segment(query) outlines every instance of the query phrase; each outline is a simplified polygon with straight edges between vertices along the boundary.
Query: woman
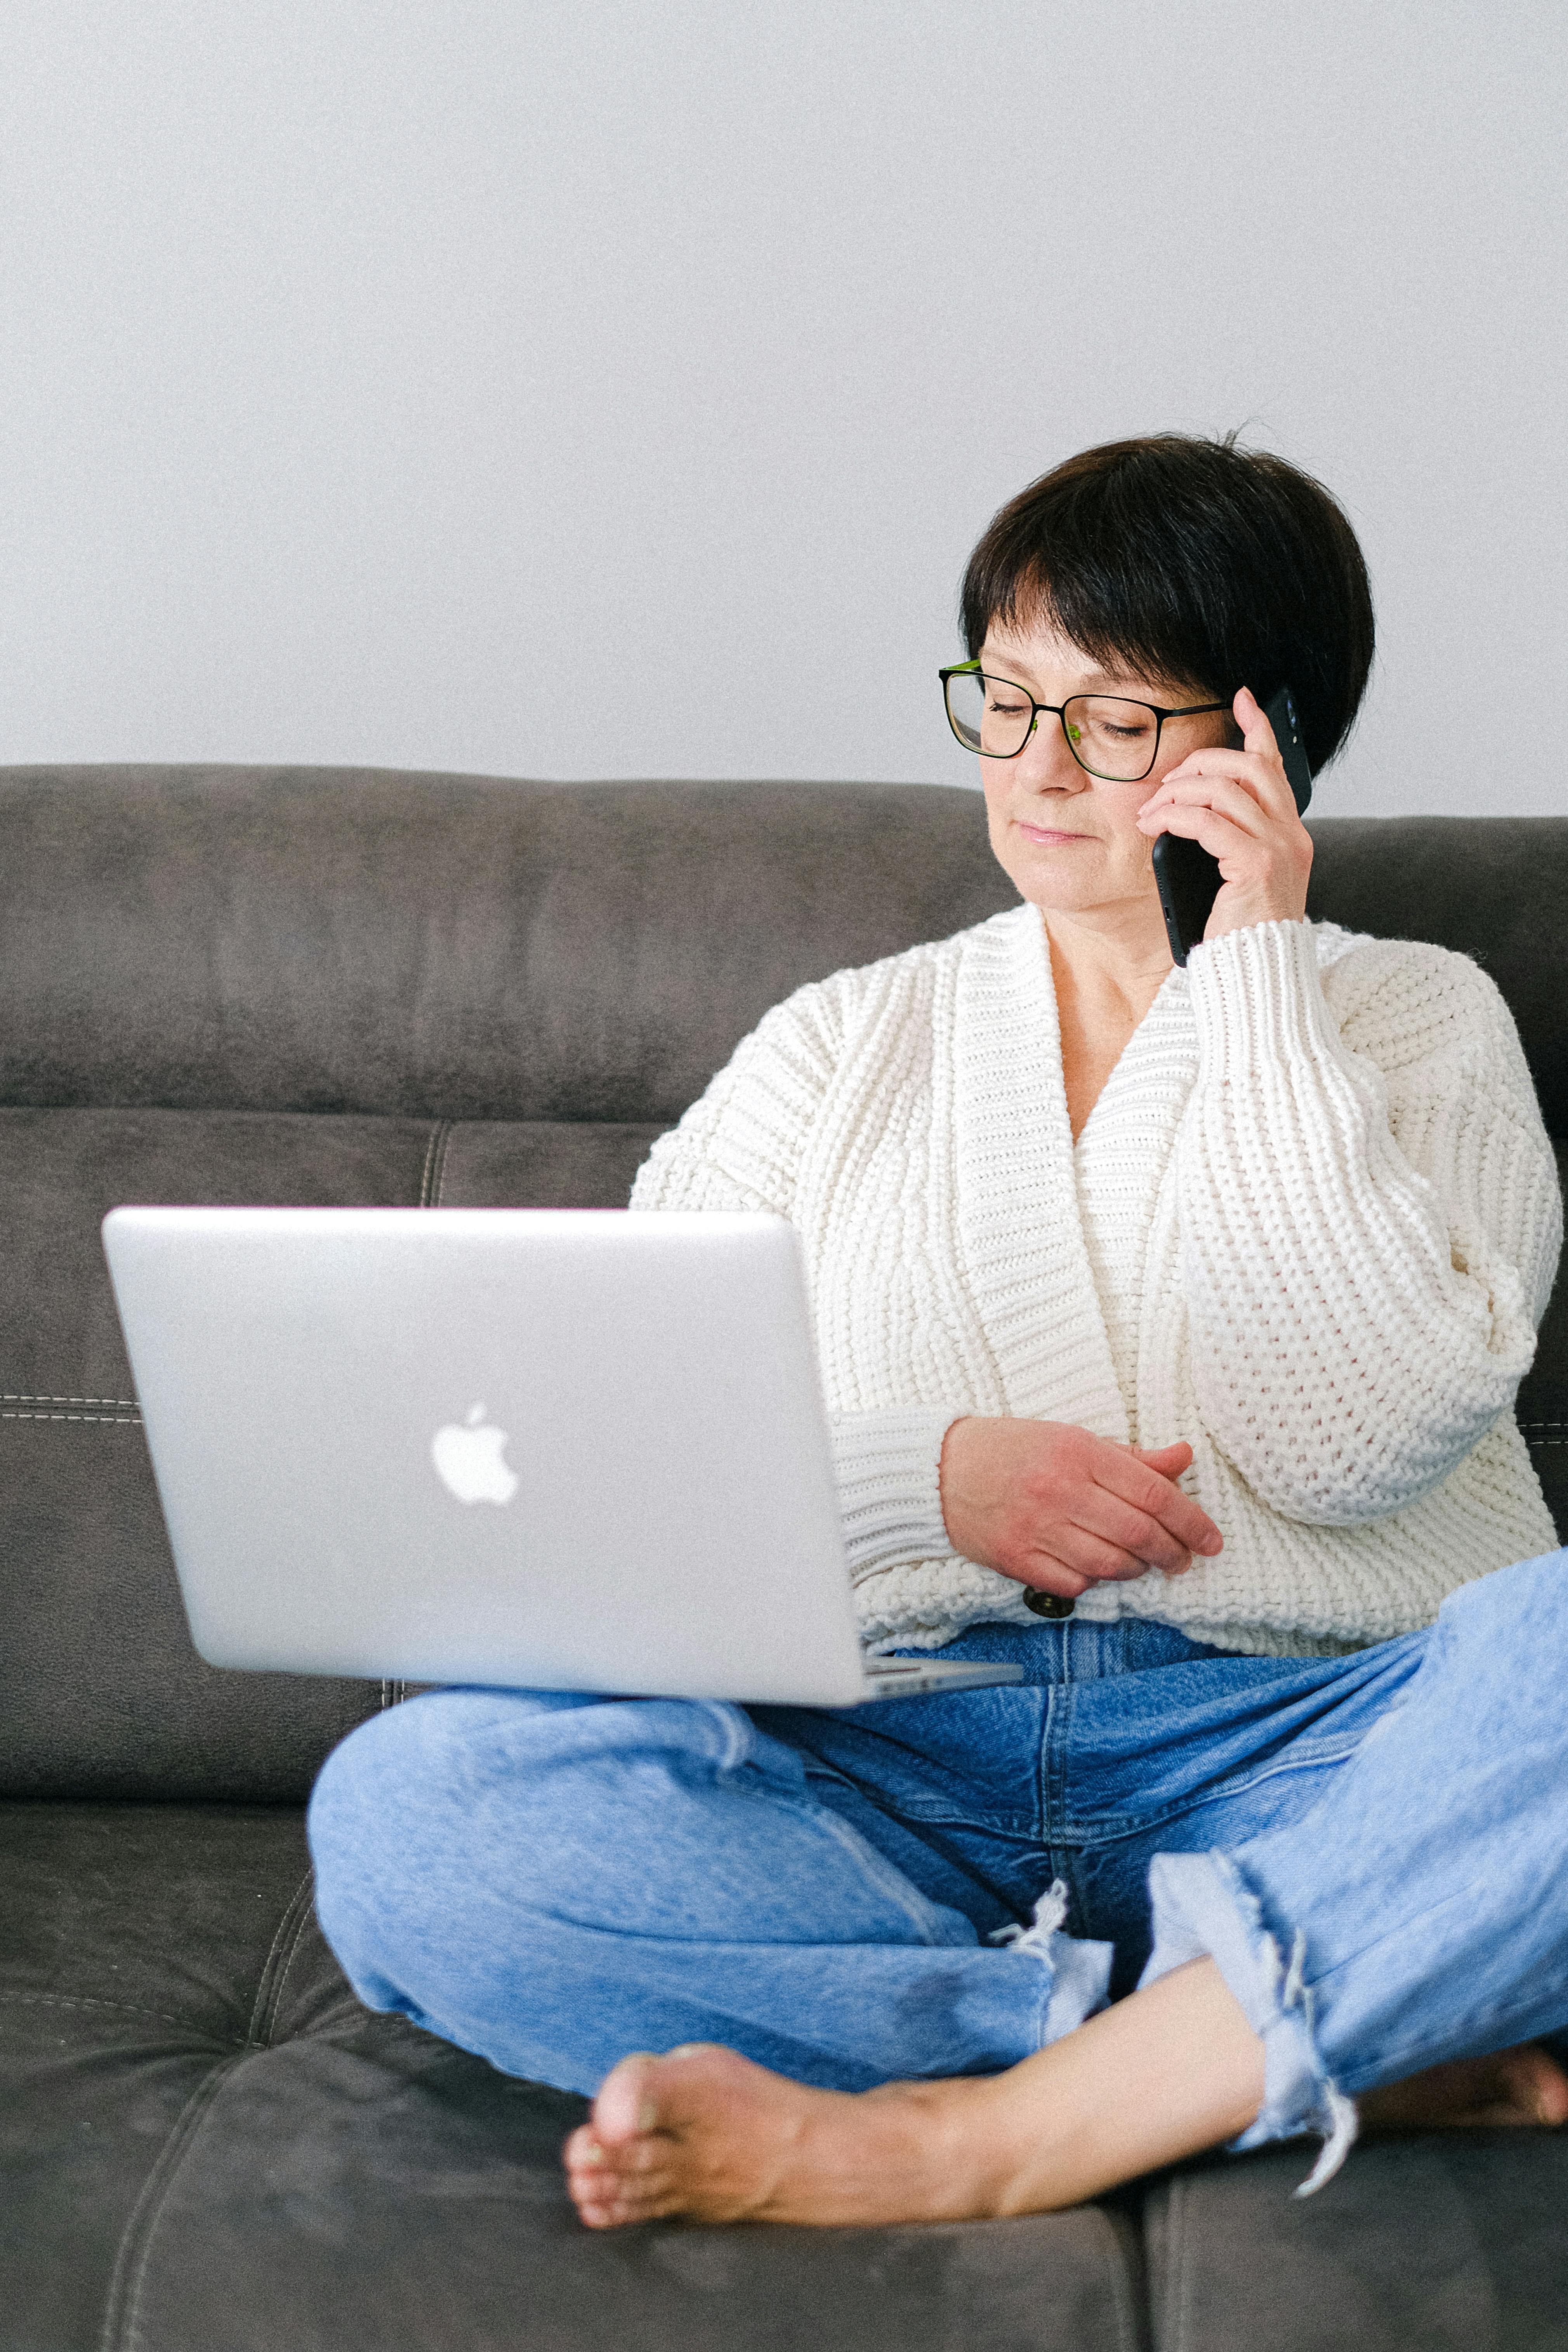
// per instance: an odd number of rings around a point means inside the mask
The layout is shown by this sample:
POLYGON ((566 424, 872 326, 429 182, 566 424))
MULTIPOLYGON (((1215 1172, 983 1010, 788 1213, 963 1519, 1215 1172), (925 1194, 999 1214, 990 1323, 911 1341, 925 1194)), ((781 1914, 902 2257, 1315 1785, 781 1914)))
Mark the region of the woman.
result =
POLYGON ((1568 2082, 1533 2037, 1568 2024, 1568 1929, 1541 1896, 1568 1864, 1568 1756, 1557 1694, 1567 1569, 1511 1415, 1562 1237, 1554 1169, 1512 1022, 1491 983, 1462 957, 1305 921, 1310 850, 1260 703, 1289 681, 1314 767, 1344 740, 1372 660, 1371 598, 1354 534, 1326 491, 1277 458, 1167 436, 1087 452, 1028 488, 996 518, 970 562, 963 608, 971 661, 947 678, 954 730, 979 746, 994 848, 1024 903, 967 933, 803 990, 768 1016, 640 1172, 633 1207, 771 1210, 802 1234, 862 1626, 873 1646, 1018 1661, 1026 1683, 844 1713, 478 1691, 435 1693, 365 1725, 328 1762, 310 1810, 321 1919, 358 1991, 521 2074, 598 2095, 565 2154, 578 2210, 595 2227, 665 2214, 854 2223, 1046 2210, 1205 2147, 1319 2132, 1324 2179, 1369 2119, 1563 2121, 1568 2082), (1203 944, 1173 971, 1149 860, 1163 830, 1200 842, 1223 877, 1203 944))

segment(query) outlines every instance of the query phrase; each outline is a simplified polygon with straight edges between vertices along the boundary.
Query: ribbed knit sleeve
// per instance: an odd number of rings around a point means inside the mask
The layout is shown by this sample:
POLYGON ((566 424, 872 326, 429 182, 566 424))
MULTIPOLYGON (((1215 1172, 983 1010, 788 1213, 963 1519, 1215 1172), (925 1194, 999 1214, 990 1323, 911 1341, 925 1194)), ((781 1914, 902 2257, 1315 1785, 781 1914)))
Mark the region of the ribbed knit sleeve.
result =
POLYGON ((1413 942, 1365 942, 1322 977, 1311 925, 1282 922, 1241 930, 1194 950, 1188 969, 1199 1046, 1198 1076, 1176 1150, 1183 1259, 1195 1395, 1205 1427, 1256 1494, 1289 1519, 1350 1528, 1404 1508, 1434 1489, 1512 1404, 1550 1289, 1563 1229, 1554 1164, 1512 1021, 1495 985, 1467 959, 1413 942))
POLYGON ((635 1180, 628 1205, 635 1210, 746 1210, 792 1216, 801 1160, 834 1066, 839 1044, 830 986, 802 990, 765 1015, 675 1128, 658 1139, 635 1180))
MULTIPOLYGON (((674 1129, 659 1139, 636 1179, 629 1203, 634 1210, 742 1210, 794 1217, 798 1172, 842 1047, 841 1009, 832 982, 804 991, 768 1014, 674 1129)), ((940 1504, 940 1457, 944 1433, 964 1407, 912 1406, 827 1414, 849 1573, 855 1582, 903 1562, 952 1559, 940 1504)))

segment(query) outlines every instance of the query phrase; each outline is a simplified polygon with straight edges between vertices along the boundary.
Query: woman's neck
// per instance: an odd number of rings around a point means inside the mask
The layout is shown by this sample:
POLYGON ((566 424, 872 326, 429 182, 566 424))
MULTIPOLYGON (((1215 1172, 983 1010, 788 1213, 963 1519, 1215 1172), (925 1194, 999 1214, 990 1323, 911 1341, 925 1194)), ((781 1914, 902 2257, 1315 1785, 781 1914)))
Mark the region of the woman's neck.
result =
POLYGON ((1142 908, 1130 909, 1124 919, 1043 913, 1058 1007, 1068 1108, 1072 1133, 1076 1141, 1116 1064, 1173 968, 1156 901, 1152 910, 1158 929, 1152 929, 1142 908))

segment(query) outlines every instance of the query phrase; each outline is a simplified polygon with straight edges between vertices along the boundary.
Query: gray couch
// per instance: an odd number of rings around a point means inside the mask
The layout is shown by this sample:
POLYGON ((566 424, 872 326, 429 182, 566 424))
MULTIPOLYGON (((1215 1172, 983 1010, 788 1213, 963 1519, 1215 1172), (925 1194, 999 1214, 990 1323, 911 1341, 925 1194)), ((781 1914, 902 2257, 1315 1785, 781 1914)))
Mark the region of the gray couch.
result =
MULTIPOLYGON (((581 2103, 515 2080, 353 2000, 314 1926, 300 1807, 326 1750, 399 1686, 213 1672, 190 1650, 99 1245, 99 1219, 116 1202, 618 1204, 639 1159, 764 1009, 800 982, 968 925, 1010 900, 972 795, 942 788, 659 784, 564 787, 399 773, 121 768, 0 772, 0 2343, 10 2352, 587 2352, 587 2347, 975 2352, 1240 2352, 1417 2346, 1428 2352, 1568 2346, 1568 2137, 1456 2135, 1367 2145, 1316 2200, 1293 2202, 1300 2149, 1194 2164, 1090 2209, 994 2225, 817 2233, 666 2228, 595 2238, 578 2229, 560 2187, 555 2153, 581 2103)), ((1568 821, 1321 823, 1313 911, 1468 950, 1491 969, 1516 1012, 1553 1135, 1568 1137, 1568 821)), ((1519 1408, 1561 1526, 1568 1525, 1568 1312, 1560 1301, 1519 1408)))

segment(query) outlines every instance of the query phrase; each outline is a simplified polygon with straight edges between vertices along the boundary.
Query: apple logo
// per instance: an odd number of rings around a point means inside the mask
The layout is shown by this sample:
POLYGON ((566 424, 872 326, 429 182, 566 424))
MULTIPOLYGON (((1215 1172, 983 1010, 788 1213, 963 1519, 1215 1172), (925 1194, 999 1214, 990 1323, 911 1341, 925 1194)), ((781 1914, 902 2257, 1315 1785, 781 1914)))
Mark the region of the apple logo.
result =
POLYGON ((502 1457, 509 1433, 484 1421, 484 1404, 475 1403, 463 1424, 452 1423, 438 1428, 431 1444, 431 1455, 437 1471, 447 1488, 464 1505, 483 1501, 504 1505, 512 1499, 520 1480, 502 1457))

